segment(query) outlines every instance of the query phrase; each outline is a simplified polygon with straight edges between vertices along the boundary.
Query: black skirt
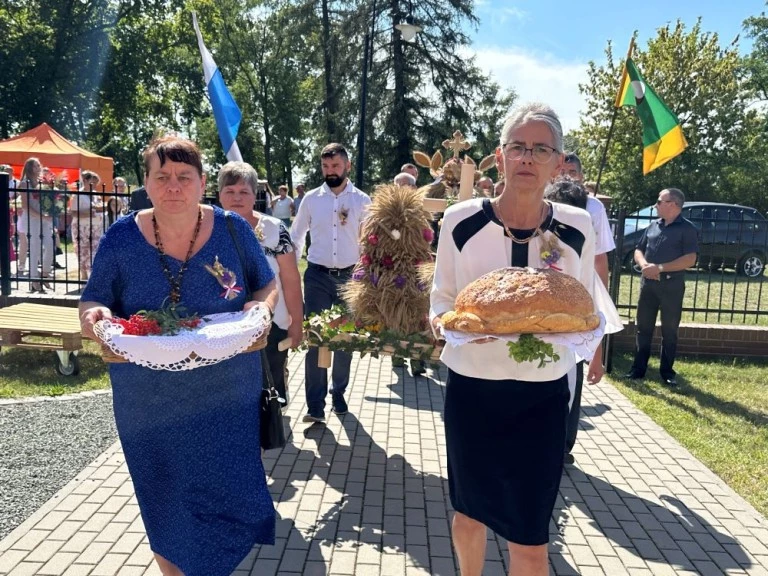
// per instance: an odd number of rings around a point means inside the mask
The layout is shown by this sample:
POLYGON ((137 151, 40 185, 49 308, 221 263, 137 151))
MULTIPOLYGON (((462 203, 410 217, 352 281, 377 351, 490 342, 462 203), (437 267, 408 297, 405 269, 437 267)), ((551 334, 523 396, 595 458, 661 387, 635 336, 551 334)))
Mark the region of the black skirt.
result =
POLYGON ((528 382, 516 380, 486 380, 464 376, 449 369, 445 403, 445 420, 450 498, 454 509, 482 523, 510 542, 523 545, 540 545, 549 543, 548 527, 558 491, 563 467, 568 399, 567 376, 549 382, 528 382))

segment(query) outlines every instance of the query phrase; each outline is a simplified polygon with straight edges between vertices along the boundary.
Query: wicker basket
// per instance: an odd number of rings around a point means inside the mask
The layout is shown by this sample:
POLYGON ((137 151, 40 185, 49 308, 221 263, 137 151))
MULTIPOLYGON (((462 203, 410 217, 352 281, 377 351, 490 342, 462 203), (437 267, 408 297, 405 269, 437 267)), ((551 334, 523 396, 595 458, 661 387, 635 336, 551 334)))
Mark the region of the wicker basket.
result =
MULTIPOLYGON (((107 363, 127 363, 128 360, 114 353, 110 348, 103 344, 102 345, 102 360, 107 363)), ((269 331, 266 331, 263 335, 246 349, 241 353, 247 353, 261 350, 266 348, 269 331)), ((195 358, 194 352, 191 356, 191 358, 195 358)))

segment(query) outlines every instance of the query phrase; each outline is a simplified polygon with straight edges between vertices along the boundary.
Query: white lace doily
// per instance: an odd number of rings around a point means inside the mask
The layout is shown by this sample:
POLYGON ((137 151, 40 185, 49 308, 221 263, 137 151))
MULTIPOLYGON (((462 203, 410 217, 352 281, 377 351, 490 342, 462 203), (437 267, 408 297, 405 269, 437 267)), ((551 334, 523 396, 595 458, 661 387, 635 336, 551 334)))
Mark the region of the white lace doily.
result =
POLYGON ((265 306, 255 306, 247 312, 241 311, 206 315, 198 328, 191 330, 185 330, 175 335, 161 335, 144 336, 124 335, 122 326, 107 319, 97 322, 94 327, 94 332, 109 348, 115 354, 133 363, 156 370, 182 371, 215 364, 241 353, 263 336, 271 323, 269 311, 265 306))
MULTIPOLYGON (((569 349, 582 359, 588 360, 592 358, 604 334, 617 331, 612 324, 606 332, 606 320, 603 312, 598 312, 600 319, 600 325, 592 331, 569 333, 539 333, 533 335, 546 343, 562 345, 569 349)), ((447 343, 456 346, 467 344, 477 340, 489 338, 512 342, 516 342, 522 334, 494 334, 490 335, 447 330, 441 327, 441 332, 447 343)))

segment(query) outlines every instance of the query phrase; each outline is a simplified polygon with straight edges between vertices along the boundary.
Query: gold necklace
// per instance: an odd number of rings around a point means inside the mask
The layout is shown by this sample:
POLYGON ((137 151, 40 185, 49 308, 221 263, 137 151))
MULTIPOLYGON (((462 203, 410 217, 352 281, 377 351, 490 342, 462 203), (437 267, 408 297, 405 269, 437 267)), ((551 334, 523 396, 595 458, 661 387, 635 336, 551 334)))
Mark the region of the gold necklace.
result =
POLYGON ((540 225, 536 227, 533 233, 528 238, 517 238, 512 232, 505 222, 501 213, 499 204, 498 202, 492 203, 496 214, 507 236, 516 244, 525 245, 529 243, 538 236, 543 235, 540 225))

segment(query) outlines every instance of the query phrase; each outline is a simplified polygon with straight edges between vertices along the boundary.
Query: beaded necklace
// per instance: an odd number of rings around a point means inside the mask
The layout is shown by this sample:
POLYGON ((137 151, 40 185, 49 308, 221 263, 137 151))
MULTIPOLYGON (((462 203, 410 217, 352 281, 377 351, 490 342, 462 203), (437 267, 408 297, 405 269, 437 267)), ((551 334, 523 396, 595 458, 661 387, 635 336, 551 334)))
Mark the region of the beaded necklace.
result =
POLYGON ((172 306, 180 302, 180 298, 181 284, 184 273, 187 269, 192 252, 200 231, 203 216, 202 209, 199 208, 196 226, 185 259, 180 268, 178 275, 174 276, 171 272, 168 260, 164 251, 163 245, 160 237, 159 228, 153 210, 152 219, 153 227, 156 245, 164 273, 170 284, 170 302, 172 306))

